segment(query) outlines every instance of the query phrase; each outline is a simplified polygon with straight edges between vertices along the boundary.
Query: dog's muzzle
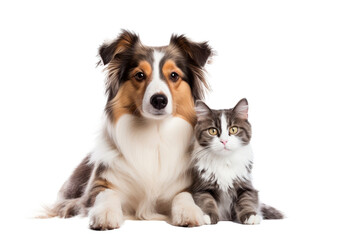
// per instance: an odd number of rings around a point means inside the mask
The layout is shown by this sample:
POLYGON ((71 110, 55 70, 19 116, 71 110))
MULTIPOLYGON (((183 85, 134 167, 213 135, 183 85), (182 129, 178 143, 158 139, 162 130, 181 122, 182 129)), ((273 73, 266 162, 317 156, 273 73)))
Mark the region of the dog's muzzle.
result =
POLYGON ((162 94, 156 94, 152 96, 150 100, 151 105, 156 109, 159 110, 163 109, 167 106, 168 100, 166 96, 162 94))

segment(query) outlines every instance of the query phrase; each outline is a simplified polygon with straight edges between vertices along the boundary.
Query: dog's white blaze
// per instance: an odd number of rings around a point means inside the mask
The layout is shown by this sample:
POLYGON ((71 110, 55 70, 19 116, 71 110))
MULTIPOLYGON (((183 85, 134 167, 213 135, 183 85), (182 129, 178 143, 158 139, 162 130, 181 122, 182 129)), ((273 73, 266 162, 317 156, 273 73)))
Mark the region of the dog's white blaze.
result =
POLYGON ((153 56, 154 58, 152 75, 152 79, 150 83, 147 87, 143 98, 142 105, 142 110, 145 117, 157 119, 172 114, 172 96, 169 88, 165 81, 161 79, 161 75, 160 62, 163 57, 164 57, 164 53, 155 50, 153 56), (167 106, 161 110, 157 110, 151 105, 150 100, 153 95, 158 93, 162 93, 167 97, 168 101, 167 106), (158 116, 159 113, 163 115, 158 116))
POLYGON ((135 215, 136 218, 143 219, 159 219, 156 213, 155 207, 158 200, 162 200, 166 202, 170 202, 176 194, 183 190, 190 185, 190 179, 184 174, 189 167, 190 161, 188 149, 193 137, 193 129, 191 125, 183 119, 175 117, 169 117, 162 120, 153 120, 141 121, 141 119, 129 114, 124 114, 114 126, 108 125, 108 133, 113 133, 111 138, 116 145, 116 150, 110 150, 115 147, 110 146, 108 141, 99 141, 99 145, 96 148, 92 160, 99 163, 103 163, 110 167, 109 170, 104 172, 102 176, 115 186, 121 197, 122 208, 124 211, 124 215, 135 215), (115 154, 117 150, 120 154, 115 154))

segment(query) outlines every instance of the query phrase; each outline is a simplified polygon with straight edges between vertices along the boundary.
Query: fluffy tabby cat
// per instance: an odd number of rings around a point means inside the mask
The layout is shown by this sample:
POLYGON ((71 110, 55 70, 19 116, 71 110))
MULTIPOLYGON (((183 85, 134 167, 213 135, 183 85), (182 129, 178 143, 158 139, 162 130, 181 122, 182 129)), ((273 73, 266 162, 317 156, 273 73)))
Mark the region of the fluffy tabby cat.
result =
POLYGON ((259 224, 262 219, 280 219, 284 216, 276 209, 259 203, 258 193, 252 185, 251 178, 251 173, 253 158, 252 150, 250 145, 251 133, 251 126, 248 120, 248 103, 246 99, 241 99, 233 109, 221 110, 212 110, 202 101, 196 101, 196 110, 198 121, 195 127, 195 134, 196 140, 193 152, 193 165, 192 174, 194 179, 191 190, 195 203, 201 208, 204 213, 208 223, 214 224, 221 220, 228 220, 238 222, 244 224, 259 224))

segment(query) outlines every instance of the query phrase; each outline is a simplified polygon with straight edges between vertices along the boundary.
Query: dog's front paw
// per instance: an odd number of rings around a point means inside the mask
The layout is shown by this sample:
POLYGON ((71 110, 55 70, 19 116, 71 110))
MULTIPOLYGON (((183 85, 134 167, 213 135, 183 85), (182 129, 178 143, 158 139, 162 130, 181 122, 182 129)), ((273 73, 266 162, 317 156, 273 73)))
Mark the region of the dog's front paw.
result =
POLYGON ((108 209, 103 209, 100 211, 95 210, 97 209, 92 209, 89 214, 90 220, 90 222, 89 227, 94 230, 111 230, 119 228, 123 222, 123 217, 122 212, 112 210, 108 209))
POLYGON ((172 209, 172 224, 176 226, 190 227, 194 227, 199 226, 206 224, 209 224, 210 220, 208 215, 204 216, 203 212, 202 211, 198 206, 194 205, 189 205, 183 204, 185 205, 178 206, 172 209))
POLYGON ((261 220, 262 222, 262 217, 260 215, 256 214, 254 214, 256 215, 252 214, 246 218, 243 222, 243 224, 253 225, 258 224, 260 224, 261 220))
POLYGON ((204 224, 208 225, 211 224, 211 219, 209 215, 205 215, 203 216, 204 222, 204 224))

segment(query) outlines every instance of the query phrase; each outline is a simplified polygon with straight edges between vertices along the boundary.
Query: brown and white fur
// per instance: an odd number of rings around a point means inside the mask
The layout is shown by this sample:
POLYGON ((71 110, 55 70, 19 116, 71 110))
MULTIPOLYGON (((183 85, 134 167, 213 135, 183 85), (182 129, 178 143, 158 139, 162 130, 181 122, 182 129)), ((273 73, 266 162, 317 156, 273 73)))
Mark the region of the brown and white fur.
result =
POLYGON ((175 225, 202 225, 204 221, 202 210, 195 205, 190 193, 184 192, 192 183, 189 175, 190 149, 193 142, 193 128, 196 122, 196 114, 194 110, 194 101, 203 97, 204 89, 208 86, 204 78, 203 68, 213 52, 206 42, 200 43, 192 42, 182 35, 172 35, 169 45, 164 47, 149 47, 142 44, 137 35, 124 30, 113 42, 100 46, 99 54, 107 72, 107 80, 106 84, 108 99, 105 110, 106 116, 101 133, 93 150, 76 169, 60 190, 58 200, 48 212, 48 216, 70 217, 80 214, 90 216, 90 229, 103 230, 118 228, 127 219, 166 220, 175 225))

